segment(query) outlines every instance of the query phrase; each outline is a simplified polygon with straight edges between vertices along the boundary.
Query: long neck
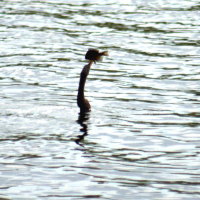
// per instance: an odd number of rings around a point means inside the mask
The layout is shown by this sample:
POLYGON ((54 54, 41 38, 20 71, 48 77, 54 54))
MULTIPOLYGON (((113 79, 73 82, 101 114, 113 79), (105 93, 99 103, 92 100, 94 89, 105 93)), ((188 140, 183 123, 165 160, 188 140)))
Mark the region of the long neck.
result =
POLYGON ((90 70, 91 64, 92 66, 93 61, 90 61, 89 64, 85 65, 80 75, 80 78, 78 92, 78 99, 80 100, 84 100, 84 91, 86 80, 90 70))

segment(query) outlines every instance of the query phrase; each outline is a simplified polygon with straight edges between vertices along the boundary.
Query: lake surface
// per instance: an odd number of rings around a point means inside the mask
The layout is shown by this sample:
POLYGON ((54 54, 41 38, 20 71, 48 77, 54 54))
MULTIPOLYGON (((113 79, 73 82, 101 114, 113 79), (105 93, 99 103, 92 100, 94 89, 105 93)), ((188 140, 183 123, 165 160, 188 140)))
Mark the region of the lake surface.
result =
POLYGON ((200 2, 196 0, 169 1, 159 0, 112 0, 102 1, 76 0, 72 1, 62 0, 1 0, 0 5, 0 117, 0 199, 5 200, 45 200, 86 199, 119 200, 123 199, 130 200, 200 200, 200 2), (92 111, 84 116, 79 116, 79 110, 76 103, 76 98, 80 72, 86 63, 84 56, 88 48, 96 48, 109 51, 109 56, 102 61, 92 66, 86 85, 86 95, 92 106, 92 111))

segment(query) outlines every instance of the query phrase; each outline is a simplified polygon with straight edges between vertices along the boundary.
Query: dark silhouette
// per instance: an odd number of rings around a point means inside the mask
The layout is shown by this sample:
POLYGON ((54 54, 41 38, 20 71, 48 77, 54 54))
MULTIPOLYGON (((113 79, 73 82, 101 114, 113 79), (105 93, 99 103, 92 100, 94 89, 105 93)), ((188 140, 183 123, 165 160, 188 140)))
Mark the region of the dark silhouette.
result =
POLYGON ((90 116, 88 115, 91 113, 87 112, 89 113, 80 113, 78 118, 77 123, 80 124, 81 127, 80 132, 82 132, 82 134, 78 135, 76 140, 75 141, 76 143, 82 146, 83 146, 82 142, 87 134, 88 134, 88 121, 90 116))
POLYGON ((96 61, 101 61, 102 60, 102 56, 108 56, 108 52, 107 51, 99 52, 99 50, 95 49, 89 49, 86 54, 85 57, 85 59, 92 61, 96 63, 96 61))
POLYGON ((101 52, 95 49, 89 49, 86 54, 85 57, 89 62, 88 64, 84 66, 80 75, 79 88, 78 87, 77 103, 80 109, 80 113, 85 113, 90 111, 91 107, 89 102, 86 98, 85 100, 84 91, 85 85, 87 77, 89 73, 91 66, 94 63, 92 62, 100 61, 102 56, 107 56, 108 54, 108 52, 107 51, 101 52))
POLYGON ((100 61, 102 58, 102 56, 107 56, 108 54, 108 52, 106 51, 102 52, 98 52, 100 51, 96 49, 89 49, 86 54, 85 57, 85 59, 89 60, 89 63, 83 67, 82 71, 80 75, 80 79, 79 84, 77 99, 77 103, 80 109, 79 117, 78 118, 77 123, 79 123, 81 127, 80 131, 84 133, 82 134, 77 136, 77 139, 74 141, 78 144, 82 146, 83 146, 82 142, 84 139, 84 138, 88 133, 88 129, 87 122, 89 119, 89 112, 91 108, 89 101, 85 98, 84 94, 84 90, 87 77, 89 73, 91 67, 93 63, 96 63, 96 61, 100 61))
POLYGON ((86 80, 90 70, 91 64, 92 66, 93 61, 90 61, 89 64, 85 65, 80 75, 79 88, 78 87, 77 103, 80 109, 80 112, 83 113, 90 111, 91 107, 89 101, 86 99, 85 98, 84 91, 86 80))

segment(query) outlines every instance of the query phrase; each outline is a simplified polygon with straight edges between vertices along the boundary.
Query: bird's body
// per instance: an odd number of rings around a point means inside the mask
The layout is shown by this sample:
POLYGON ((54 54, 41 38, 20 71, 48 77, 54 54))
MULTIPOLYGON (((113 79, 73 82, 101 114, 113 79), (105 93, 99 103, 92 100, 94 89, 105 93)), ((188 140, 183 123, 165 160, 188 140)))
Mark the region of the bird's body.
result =
POLYGON ((81 112, 86 112, 90 111, 91 107, 89 102, 86 98, 85 100, 84 90, 87 77, 89 73, 90 68, 93 62, 94 61, 90 61, 89 64, 85 65, 80 75, 80 79, 77 98, 77 103, 80 108, 80 112, 83 113, 81 112))
POLYGON ((89 101, 85 98, 84 92, 86 80, 90 70, 91 66, 93 63, 94 62, 101 60, 101 57, 104 56, 108 55, 108 53, 107 51, 101 52, 95 49, 89 49, 86 54, 85 57, 89 62, 88 64, 84 66, 80 75, 79 88, 78 87, 77 103, 80 109, 81 114, 82 113, 88 112, 92 109, 91 108, 89 101))

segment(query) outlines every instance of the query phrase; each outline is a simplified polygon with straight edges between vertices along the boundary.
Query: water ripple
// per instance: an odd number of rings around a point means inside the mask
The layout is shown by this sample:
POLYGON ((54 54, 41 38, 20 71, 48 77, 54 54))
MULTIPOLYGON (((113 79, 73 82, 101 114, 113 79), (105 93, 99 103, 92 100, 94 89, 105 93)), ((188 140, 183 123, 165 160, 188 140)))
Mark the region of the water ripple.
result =
POLYGON ((186 1, 161 1, 157 0, 147 1, 133 0, 83 1, 76 0, 72 2, 51 0, 43 1, 38 0, 16 1, 0 1, 0 42, 1 46, 0 65, 0 82, 1 86, 0 97, 0 144, 0 183, 1 199, 128 199, 166 199, 196 200, 200 198, 199 167, 199 133, 200 129, 199 114, 200 91, 199 82, 200 78, 199 61, 199 4, 198 0, 186 1), (92 66, 86 85, 86 95, 92 106, 92 112, 86 116, 80 116, 76 103, 76 97, 80 71, 85 64, 84 55, 88 48, 96 48, 109 51, 109 56, 102 61, 92 66))

